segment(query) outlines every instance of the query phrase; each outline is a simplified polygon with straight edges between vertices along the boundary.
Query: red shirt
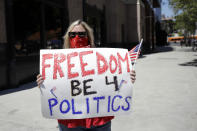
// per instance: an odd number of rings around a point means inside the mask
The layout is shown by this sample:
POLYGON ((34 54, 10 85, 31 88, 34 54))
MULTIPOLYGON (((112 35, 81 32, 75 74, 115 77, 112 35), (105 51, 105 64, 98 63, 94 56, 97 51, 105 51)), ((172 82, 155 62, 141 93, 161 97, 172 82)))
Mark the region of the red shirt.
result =
POLYGON ((74 119, 62 120, 58 120, 58 123, 62 124, 68 127, 69 128, 75 128, 79 126, 85 127, 87 128, 91 128, 91 126, 98 126, 103 125, 108 122, 112 120, 114 117, 115 116, 108 116, 106 117, 97 117, 93 118, 79 119, 74 119))

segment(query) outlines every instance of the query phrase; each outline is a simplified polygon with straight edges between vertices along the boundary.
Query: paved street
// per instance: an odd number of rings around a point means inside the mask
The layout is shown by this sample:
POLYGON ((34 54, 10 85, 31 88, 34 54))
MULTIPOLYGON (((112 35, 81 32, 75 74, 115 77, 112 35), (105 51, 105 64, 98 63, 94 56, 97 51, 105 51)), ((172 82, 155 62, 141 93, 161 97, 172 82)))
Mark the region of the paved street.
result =
MULTIPOLYGON (((158 48, 158 52, 145 55, 139 59, 136 66, 137 80, 134 86, 133 101, 133 112, 128 116, 124 116, 116 117, 112 122, 112 131, 197 131, 197 52, 192 52, 190 47, 184 47, 182 48, 177 45, 172 45, 164 48, 162 50, 158 48)), ((56 120, 50 120, 42 117, 40 103, 40 93, 38 88, 32 88, 35 86, 34 82, 17 89, 0 92, 0 131, 10 131, 14 130, 19 131, 53 131, 58 130, 56 120), (24 89, 28 87, 25 91, 24 89)))

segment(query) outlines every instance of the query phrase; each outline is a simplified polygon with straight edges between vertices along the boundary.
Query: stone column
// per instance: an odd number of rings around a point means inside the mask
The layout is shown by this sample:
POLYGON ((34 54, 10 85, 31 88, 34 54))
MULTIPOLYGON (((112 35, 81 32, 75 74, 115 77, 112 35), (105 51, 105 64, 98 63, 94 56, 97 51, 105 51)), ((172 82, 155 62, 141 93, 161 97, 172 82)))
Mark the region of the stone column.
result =
POLYGON ((83 17, 83 1, 81 0, 68 0, 68 9, 69 19, 69 23, 71 23, 76 20, 81 19, 82 21, 83 17))
POLYGON ((6 34, 6 30, 5 15, 5 5, 4 0, 0 0, 0 45, 2 43, 6 43, 7 41, 6 34))
POLYGON ((138 25, 140 15, 138 14, 137 1, 136 3, 128 4, 127 7, 127 33, 128 31, 127 37, 127 41, 131 43, 137 43, 139 38, 138 36, 139 36, 138 32, 140 28, 140 25, 138 25))
POLYGON ((137 0, 137 32, 138 36, 138 40, 139 42, 142 36, 141 27, 141 0, 137 0))
POLYGON ((6 77, 7 79, 6 75, 7 77, 6 66, 7 68, 6 63, 6 50, 7 44, 6 29, 6 25, 5 10, 5 5, 4 1, 6 0, 0 0, 0 73, 1 71, 0 78, 0 90, 1 90, 5 89, 6 85, 6 79, 7 81, 6 77))

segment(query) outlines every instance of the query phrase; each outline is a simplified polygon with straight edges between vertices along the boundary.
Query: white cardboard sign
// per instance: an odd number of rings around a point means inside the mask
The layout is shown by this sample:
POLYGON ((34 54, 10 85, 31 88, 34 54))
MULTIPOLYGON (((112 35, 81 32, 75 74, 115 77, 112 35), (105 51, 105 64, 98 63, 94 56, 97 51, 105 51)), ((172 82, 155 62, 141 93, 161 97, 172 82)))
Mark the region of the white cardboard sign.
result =
POLYGON ((121 114, 127 114, 131 111, 132 89, 132 84, 130 78, 130 72, 132 68, 129 55, 128 50, 124 49, 102 48, 79 48, 77 49, 66 49, 44 50, 40 50, 40 74, 42 74, 44 81, 40 88, 41 92, 41 101, 42 113, 44 117, 56 119, 76 119, 96 117, 109 116, 113 116, 121 114))

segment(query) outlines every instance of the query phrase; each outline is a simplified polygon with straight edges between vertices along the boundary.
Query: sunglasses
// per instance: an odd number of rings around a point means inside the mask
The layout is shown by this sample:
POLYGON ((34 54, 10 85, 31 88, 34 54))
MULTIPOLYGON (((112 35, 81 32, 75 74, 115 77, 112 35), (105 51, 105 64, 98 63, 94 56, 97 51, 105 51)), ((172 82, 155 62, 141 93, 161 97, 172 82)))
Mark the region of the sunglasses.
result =
POLYGON ((82 38, 87 36, 87 33, 85 32, 69 32, 69 37, 71 38, 75 38, 76 36, 77 35, 82 38))

